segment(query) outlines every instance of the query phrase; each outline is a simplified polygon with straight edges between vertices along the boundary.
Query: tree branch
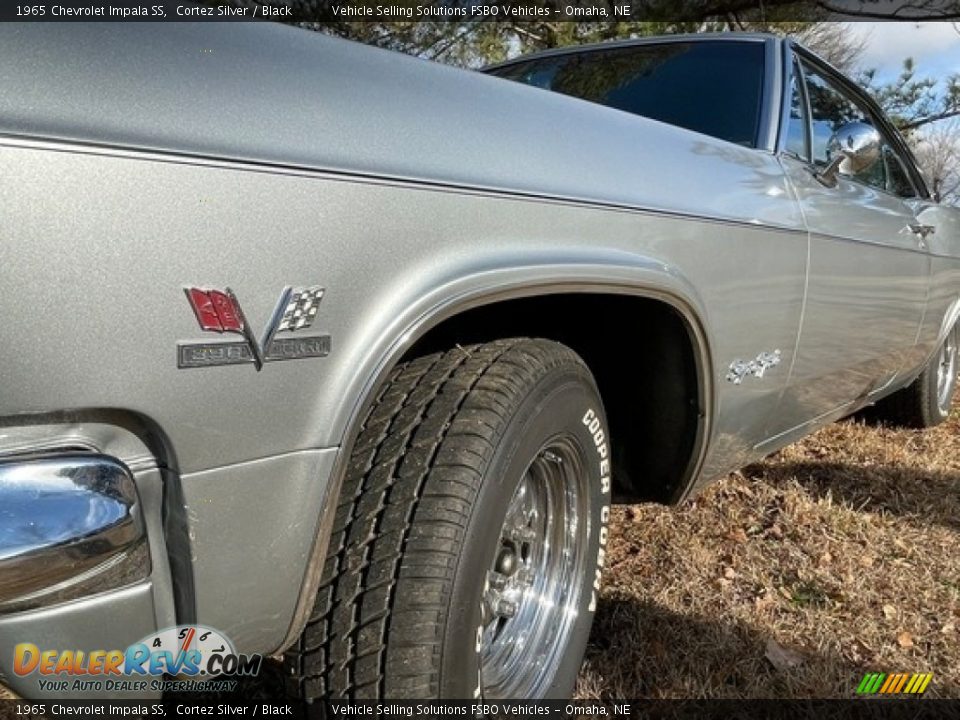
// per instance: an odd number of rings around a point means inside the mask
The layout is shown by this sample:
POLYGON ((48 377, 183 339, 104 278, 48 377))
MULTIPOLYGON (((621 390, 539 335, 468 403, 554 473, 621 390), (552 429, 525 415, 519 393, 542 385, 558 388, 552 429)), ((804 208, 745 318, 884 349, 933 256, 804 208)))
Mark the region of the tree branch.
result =
POLYGON ((898 129, 902 131, 908 130, 912 130, 927 124, 951 118, 960 116, 960 108, 956 108, 933 115, 917 119, 898 125, 898 129))
POLYGON ((891 12, 872 11, 863 9, 855 10, 848 8, 838 7, 825 0, 817 0, 816 5, 825 11, 839 15, 850 17, 885 20, 911 20, 915 21, 928 20, 951 20, 960 19, 960 10, 952 10, 940 12, 931 10, 927 5, 904 4, 891 12), (912 11, 920 11, 916 14, 901 14, 903 10, 912 11))

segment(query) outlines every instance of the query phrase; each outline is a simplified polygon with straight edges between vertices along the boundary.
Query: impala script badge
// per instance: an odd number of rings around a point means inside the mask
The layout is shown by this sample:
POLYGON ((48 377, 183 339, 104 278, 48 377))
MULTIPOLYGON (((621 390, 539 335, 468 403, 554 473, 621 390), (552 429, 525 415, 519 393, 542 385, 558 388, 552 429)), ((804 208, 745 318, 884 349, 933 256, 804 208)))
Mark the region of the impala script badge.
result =
POLYGON ((265 362, 325 356, 330 353, 330 335, 292 336, 297 332, 311 327, 317 315, 325 290, 318 286, 296 288, 288 287, 284 288, 262 338, 258 341, 247 321, 237 298, 229 288, 222 290, 189 287, 184 289, 201 329, 208 332, 239 334, 243 341, 198 342, 180 343, 177 348, 178 368, 187 368, 252 363, 259 372, 265 362))
POLYGON ((758 378, 763 378, 767 370, 780 364, 782 353, 777 349, 772 352, 761 352, 755 359, 747 361, 738 359, 730 364, 725 380, 739 386, 747 376, 758 378))

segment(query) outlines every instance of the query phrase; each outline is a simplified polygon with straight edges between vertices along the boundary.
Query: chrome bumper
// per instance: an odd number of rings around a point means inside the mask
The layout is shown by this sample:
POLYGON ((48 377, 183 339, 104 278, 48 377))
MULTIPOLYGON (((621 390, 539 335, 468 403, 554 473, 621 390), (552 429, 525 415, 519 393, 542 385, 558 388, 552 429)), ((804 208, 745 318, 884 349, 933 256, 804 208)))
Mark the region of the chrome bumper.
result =
POLYGON ((80 452, 75 453, 0 460, 0 613, 33 609, 133 584, 148 577, 151 566, 145 524, 135 483, 128 469, 119 461, 108 456, 80 452))

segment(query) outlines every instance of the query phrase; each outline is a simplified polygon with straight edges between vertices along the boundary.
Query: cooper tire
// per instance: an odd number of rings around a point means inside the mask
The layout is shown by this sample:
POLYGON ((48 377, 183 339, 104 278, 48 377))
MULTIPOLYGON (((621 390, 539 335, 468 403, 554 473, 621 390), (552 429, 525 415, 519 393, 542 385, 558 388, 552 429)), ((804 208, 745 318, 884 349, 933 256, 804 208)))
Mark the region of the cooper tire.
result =
POLYGON ((918 428, 929 428, 944 422, 949 416, 960 364, 957 359, 960 352, 960 325, 957 325, 949 334, 928 365, 912 384, 876 403, 875 413, 881 419, 903 427, 918 428))
POLYGON ((509 339, 418 358, 397 367, 371 409, 353 449, 342 491, 320 588, 311 618, 297 644, 285 656, 291 694, 298 698, 381 698, 568 697, 574 686, 590 630, 606 540, 610 493, 610 455, 604 411, 590 371, 573 351, 549 340, 509 339))

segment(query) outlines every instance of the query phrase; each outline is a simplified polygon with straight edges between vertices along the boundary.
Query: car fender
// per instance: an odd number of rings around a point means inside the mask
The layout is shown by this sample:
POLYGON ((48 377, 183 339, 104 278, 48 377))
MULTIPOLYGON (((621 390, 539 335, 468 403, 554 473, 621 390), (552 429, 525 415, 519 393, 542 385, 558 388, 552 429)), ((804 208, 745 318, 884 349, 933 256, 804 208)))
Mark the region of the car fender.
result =
POLYGON ((711 346, 704 304, 695 288, 676 267, 649 256, 609 251, 569 252, 560 257, 555 253, 537 253, 472 261, 469 268, 448 272, 445 279, 424 280, 422 286, 433 289, 402 305, 402 314, 372 334, 379 339, 370 345, 356 375, 355 383, 343 393, 343 398, 354 398, 353 402, 343 404, 332 423, 333 427, 342 428, 339 452, 326 485, 317 532, 291 624, 280 650, 293 644, 306 625, 320 581, 339 493, 350 454, 350 449, 359 432, 364 415, 393 366, 418 338, 442 321, 472 308, 504 300, 558 293, 581 292, 623 294, 660 300, 670 305, 685 319, 695 346, 705 421, 700 444, 695 453, 696 465, 702 463, 710 437, 710 421, 713 399, 711 346))

